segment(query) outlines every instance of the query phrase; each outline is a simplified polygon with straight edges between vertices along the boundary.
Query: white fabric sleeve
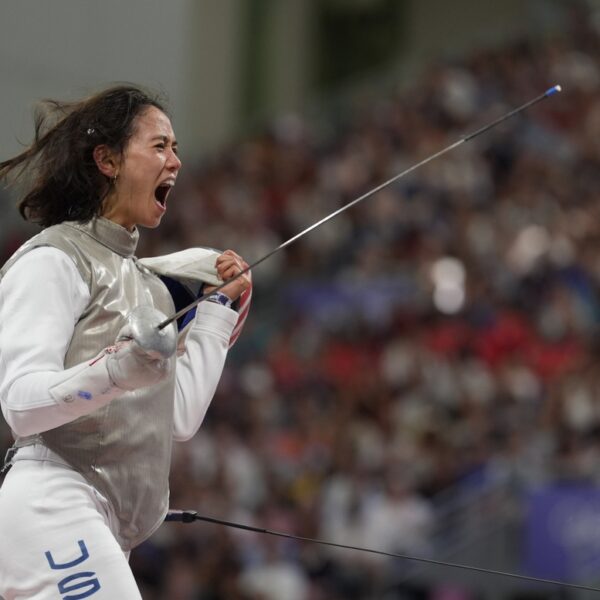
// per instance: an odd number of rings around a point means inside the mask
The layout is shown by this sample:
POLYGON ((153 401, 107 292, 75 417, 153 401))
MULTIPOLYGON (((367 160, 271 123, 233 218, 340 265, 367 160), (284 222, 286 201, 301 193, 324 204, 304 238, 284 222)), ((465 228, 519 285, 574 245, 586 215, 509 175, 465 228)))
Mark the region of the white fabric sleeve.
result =
MULTIPOLYGON (((22 436, 38 433, 57 427, 95 410, 113 398, 99 395, 90 400, 83 398, 65 398, 50 391, 88 367, 87 362, 64 370, 64 359, 78 318, 90 301, 89 291, 72 260, 63 251, 50 247, 39 247, 28 252, 14 263, 0 282, 0 404, 7 423, 16 434, 22 436)), ((104 385, 104 373, 99 365, 95 368, 98 385, 104 385)))
POLYGON ((185 353, 177 359, 176 374, 176 384, 173 433, 175 441, 186 441, 196 433, 202 422, 218 385, 226 359, 230 338, 239 315, 233 310, 212 302, 206 301, 198 305, 196 315, 185 342, 185 353))

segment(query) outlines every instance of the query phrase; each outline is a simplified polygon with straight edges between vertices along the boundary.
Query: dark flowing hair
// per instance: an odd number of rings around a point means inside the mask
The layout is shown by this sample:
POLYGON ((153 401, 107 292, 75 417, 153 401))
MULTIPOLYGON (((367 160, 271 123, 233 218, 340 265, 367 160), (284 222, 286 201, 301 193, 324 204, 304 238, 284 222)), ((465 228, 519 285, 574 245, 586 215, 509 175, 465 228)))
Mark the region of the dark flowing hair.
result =
POLYGON ((0 180, 26 180, 26 192, 18 204, 19 211, 24 219, 38 223, 44 228, 67 220, 85 222, 100 214, 103 201, 111 189, 112 181, 100 172, 93 157, 94 148, 103 144, 121 156, 134 131, 134 121, 147 107, 153 106, 166 113, 160 98, 134 85, 119 85, 74 102, 64 102, 47 99, 40 102, 34 111, 35 135, 33 143, 21 154, 0 163, 0 180))

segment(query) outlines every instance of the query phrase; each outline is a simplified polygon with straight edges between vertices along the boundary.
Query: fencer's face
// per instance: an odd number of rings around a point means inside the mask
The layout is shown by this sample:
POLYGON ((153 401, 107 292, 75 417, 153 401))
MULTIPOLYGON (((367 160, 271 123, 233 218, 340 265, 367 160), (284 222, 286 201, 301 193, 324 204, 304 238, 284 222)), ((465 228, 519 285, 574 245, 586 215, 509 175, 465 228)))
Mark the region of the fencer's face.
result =
POLYGON ((158 226, 167 209, 168 196, 174 184, 182 163, 177 155, 177 143, 169 118, 158 108, 150 106, 137 116, 134 122, 134 131, 125 149, 116 169, 117 178, 112 191, 107 199, 104 216, 131 230, 137 225, 153 228, 158 226))

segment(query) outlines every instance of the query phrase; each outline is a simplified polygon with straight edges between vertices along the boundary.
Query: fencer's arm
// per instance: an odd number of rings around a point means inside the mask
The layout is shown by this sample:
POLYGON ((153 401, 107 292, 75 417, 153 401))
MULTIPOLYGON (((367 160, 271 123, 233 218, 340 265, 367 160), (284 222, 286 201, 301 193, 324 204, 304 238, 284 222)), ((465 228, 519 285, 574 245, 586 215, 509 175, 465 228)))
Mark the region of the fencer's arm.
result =
MULTIPOLYGON (((81 375, 98 391, 110 385, 104 363, 97 361, 91 369, 87 362, 64 370, 64 359, 76 322, 90 300, 88 289, 70 258, 57 248, 44 247, 32 250, 17 261, 9 270, 0 284, 0 402, 4 416, 12 430, 20 436, 38 433, 57 427, 96 410, 124 392, 115 387, 89 398, 74 396, 65 403, 62 389, 69 389, 69 382, 81 375)), ((205 302, 200 308, 189 333, 185 353, 177 359, 177 377, 174 419, 174 435, 177 440, 189 439, 201 424, 222 373, 230 335, 237 321, 237 313, 227 308, 205 302)))
POLYGON ((115 385, 108 372, 107 364, 114 356, 103 356, 91 364, 86 362, 64 370, 64 359, 76 322, 90 300, 89 292, 71 259, 60 250, 48 247, 35 248, 19 259, 8 271, 0 283, 0 402, 4 416, 12 430, 20 436, 35 434, 57 427, 90 413, 126 392, 115 385), (82 394, 71 393, 71 389, 84 390, 82 394), (85 387, 72 387, 83 382, 85 387))
POLYGON ((174 439, 178 441, 188 440, 196 433, 203 420, 220 380, 227 355, 230 337, 238 319, 237 311, 211 302, 203 302, 198 305, 196 315, 185 341, 185 352, 177 358, 174 415, 174 439))

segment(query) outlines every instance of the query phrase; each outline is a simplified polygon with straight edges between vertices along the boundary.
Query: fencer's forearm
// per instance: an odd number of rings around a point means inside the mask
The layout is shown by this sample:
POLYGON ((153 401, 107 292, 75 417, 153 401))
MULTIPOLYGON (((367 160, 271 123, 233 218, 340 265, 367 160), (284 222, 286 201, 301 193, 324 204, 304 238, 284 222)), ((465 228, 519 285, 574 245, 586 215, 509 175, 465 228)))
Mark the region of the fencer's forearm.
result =
POLYGON ((58 427, 97 410, 126 392, 114 384, 109 375, 106 364, 108 355, 102 354, 95 360, 83 363, 59 372, 37 372, 26 375, 13 382, 6 397, 2 398, 2 411, 8 424, 17 435, 24 436, 40 433, 58 427))
POLYGON ((235 311, 210 302, 203 302, 198 307, 196 317, 187 337, 185 353, 177 359, 174 416, 174 439, 178 441, 188 440, 195 434, 203 421, 220 379, 226 359, 230 337, 239 317, 235 311))

